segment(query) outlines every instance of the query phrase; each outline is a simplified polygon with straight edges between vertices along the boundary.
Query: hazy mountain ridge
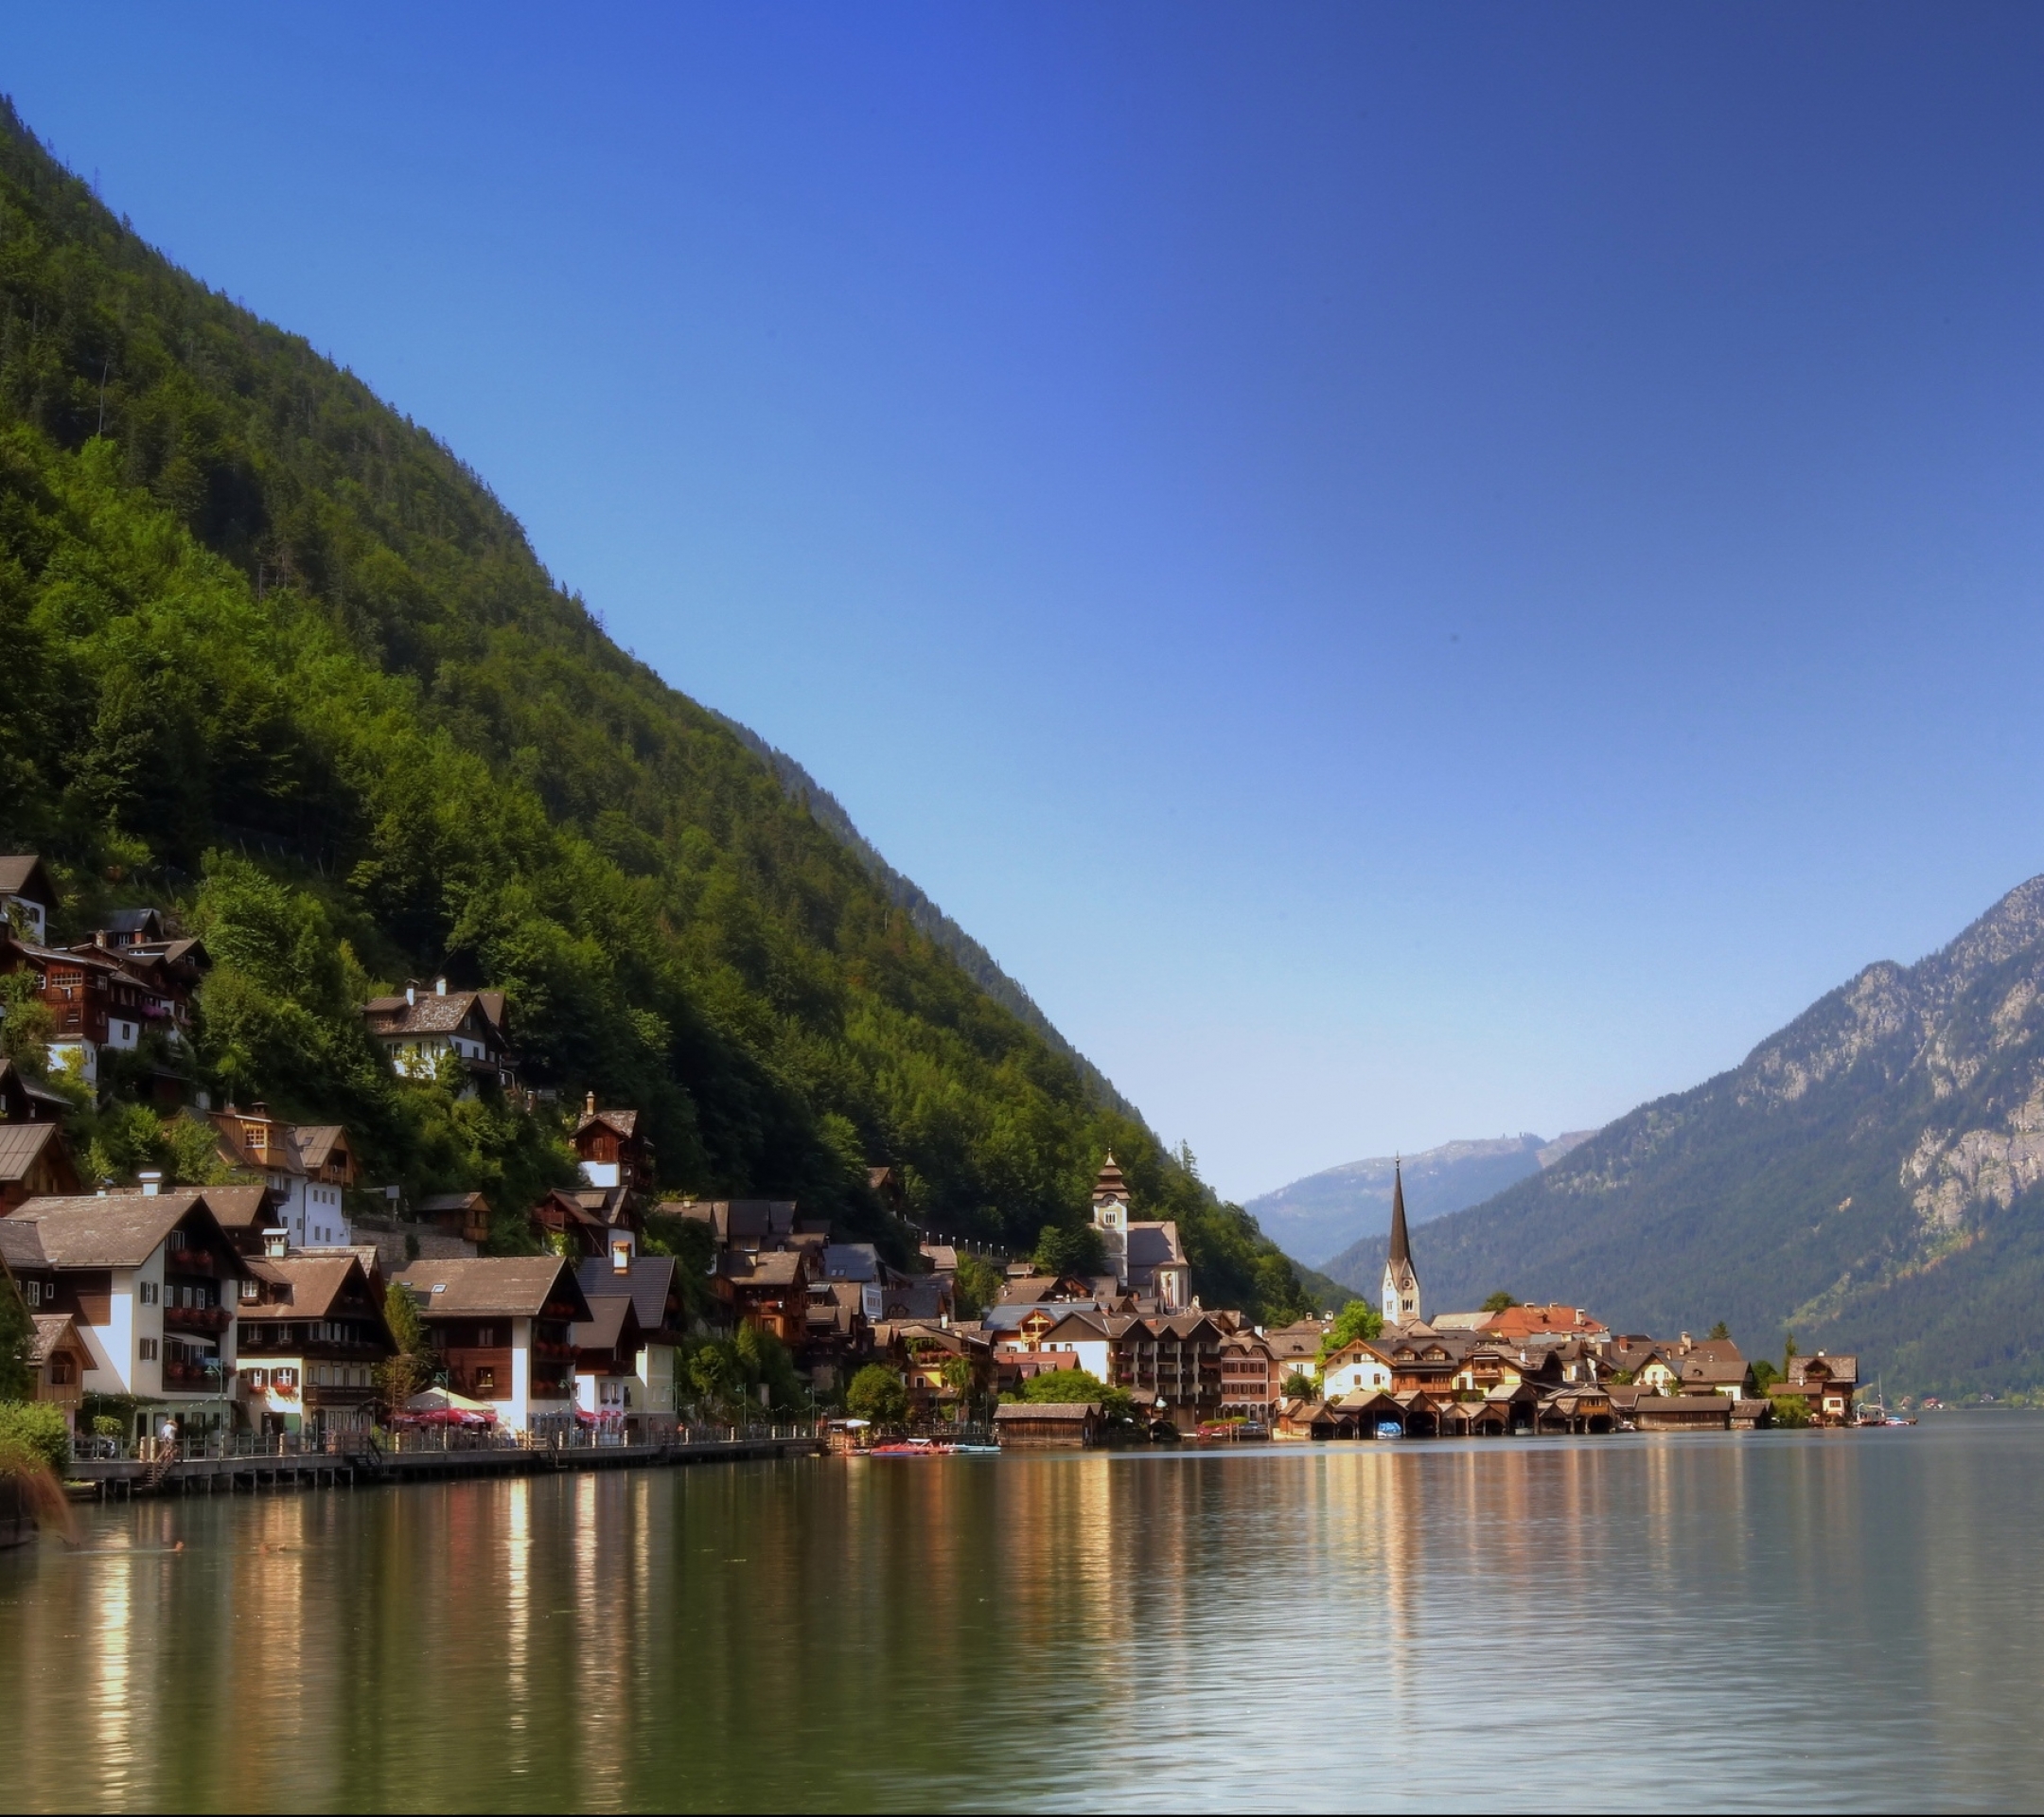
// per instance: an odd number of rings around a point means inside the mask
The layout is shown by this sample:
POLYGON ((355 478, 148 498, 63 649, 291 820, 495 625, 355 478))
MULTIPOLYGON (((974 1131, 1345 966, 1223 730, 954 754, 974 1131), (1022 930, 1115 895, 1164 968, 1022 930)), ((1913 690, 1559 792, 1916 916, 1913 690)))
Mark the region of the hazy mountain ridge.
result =
POLYGON ((1432 1226, 1415 1250, 1430 1307, 1471 1306, 1495 1288, 1583 1304, 1629 1330, 1697 1329, 1723 1316, 1748 1347, 1774 1350, 1788 1328, 1803 1347, 1856 1351, 1894 1385, 1950 1392, 2027 1387, 2044 1379, 2044 877, 2019 885, 1944 948, 1913 965, 1873 963, 1759 1045, 1732 1071, 1629 1113, 1546 1172, 1432 1226))
MULTIPOLYGON (((1344 1164, 1305 1177, 1250 1202, 1246 1208, 1289 1255, 1327 1258, 1318 1265, 1336 1279, 1345 1279, 1339 1266, 1347 1251, 1388 1231, 1395 1156, 1377 1156, 1344 1164)), ((1589 1133, 1574 1131, 1549 1141, 1535 1134, 1452 1141, 1402 1158, 1408 1220, 1418 1225, 1477 1203, 1559 1157, 1589 1133)))

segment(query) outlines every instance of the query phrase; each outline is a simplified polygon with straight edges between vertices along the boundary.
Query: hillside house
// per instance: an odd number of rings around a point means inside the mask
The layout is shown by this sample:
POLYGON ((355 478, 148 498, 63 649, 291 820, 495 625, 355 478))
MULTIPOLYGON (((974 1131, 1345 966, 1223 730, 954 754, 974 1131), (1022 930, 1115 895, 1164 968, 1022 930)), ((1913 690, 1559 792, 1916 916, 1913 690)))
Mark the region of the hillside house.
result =
POLYGON ((1119 1290, 1154 1301, 1158 1311, 1167 1314, 1185 1311, 1192 1305, 1190 1268, 1174 1222, 1146 1222, 1134 1220, 1132 1198, 1125 1177, 1109 1151, 1097 1175, 1090 1212, 1119 1290))
POLYGON ((585 1187, 612 1191, 638 1199, 653 1191, 655 1174, 652 1147, 640 1128, 640 1112, 632 1109, 599 1110, 593 1090, 587 1094, 584 1111, 571 1138, 585 1187))
POLYGON ((45 944, 50 935, 50 924, 59 904, 56 890, 39 856, 32 854, 0 855, 0 908, 22 942, 38 946, 45 944))
POLYGON ((443 1061, 452 1062, 465 1097, 486 1085, 508 1093, 518 1086, 518 1063, 510 1044, 504 993, 492 991, 450 991, 444 976, 429 985, 409 981, 402 995, 377 997, 364 1005, 361 1013, 368 1032, 400 1078, 428 1081, 438 1078, 443 1061))
POLYGON ((9 1062, 0 1058, 0 1215, 32 1197, 76 1194, 83 1189, 59 1123, 69 1103, 59 1096, 32 1084, 9 1062))
POLYGON ((335 1125, 294 1126, 272 1116, 260 1100, 245 1109, 231 1104, 212 1117, 220 1158, 229 1166, 261 1175, 271 1193, 274 1223, 287 1230, 292 1247, 343 1244, 352 1242, 344 1197, 357 1176, 346 1131, 335 1125))

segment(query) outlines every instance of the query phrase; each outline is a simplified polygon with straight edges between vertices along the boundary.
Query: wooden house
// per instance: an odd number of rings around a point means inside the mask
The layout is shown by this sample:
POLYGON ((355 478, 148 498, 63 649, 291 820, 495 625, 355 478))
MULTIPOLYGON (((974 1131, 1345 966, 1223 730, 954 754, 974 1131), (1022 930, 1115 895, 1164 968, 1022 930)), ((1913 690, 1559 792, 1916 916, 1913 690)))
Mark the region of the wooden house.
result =
POLYGON ((996 1409, 995 1433, 996 1442, 1004 1449, 1052 1449, 1091 1447, 1099 1442, 1102 1427, 1101 1409, 1098 1403, 1053 1403, 1018 1402, 1002 1404, 996 1409))
POLYGON ((411 1294, 443 1367, 447 1387, 467 1398, 491 1404, 503 1427, 516 1431, 547 1431, 567 1424, 573 1412, 574 1325, 592 1316, 571 1262, 555 1256, 420 1260, 396 1278, 411 1294))
POLYGON ((629 1109, 599 1110, 593 1090, 587 1095, 584 1112, 571 1138, 585 1186, 614 1190, 637 1197, 651 1193, 655 1184, 653 1151, 641 1127, 640 1112, 629 1109))
POLYGON ((272 1255, 248 1263, 254 1294, 245 1294, 238 1303, 240 1397, 249 1425, 271 1432, 361 1431, 374 1423, 377 1366, 395 1354, 396 1346, 370 1275, 354 1255, 272 1255))
POLYGON ((400 1078, 428 1081, 439 1078, 442 1060, 451 1061, 463 1096, 472 1096, 481 1086, 510 1092, 518 1086, 518 1060, 511 1047, 504 993, 493 991, 450 991, 444 977, 428 985, 413 979, 401 994, 374 998, 361 1009, 366 1029, 400 1078))

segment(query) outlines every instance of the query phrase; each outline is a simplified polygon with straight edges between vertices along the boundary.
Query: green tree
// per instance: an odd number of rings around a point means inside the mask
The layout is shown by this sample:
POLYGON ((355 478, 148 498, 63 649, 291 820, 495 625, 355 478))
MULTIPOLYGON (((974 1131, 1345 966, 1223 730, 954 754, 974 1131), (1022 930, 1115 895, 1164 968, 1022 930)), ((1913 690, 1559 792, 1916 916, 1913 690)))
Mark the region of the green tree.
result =
POLYGON ((1014 1399, 1030 1404, 1055 1404, 1098 1403, 1110 1422, 1133 1421, 1139 1412, 1130 1392, 1104 1383, 1089 1370, 1079 1369, 1041 1371, 1028 1380, 1014 1399))
POLYGON ((1318 1357, 1323 1361, 1348 1344, 1358 1341, 1374 1341, 1382 1334, 1383 1319, 1381 1312, 1373 1303, 1361 1298, 1350 1298, 1339 1312, 1330 1327, 1321 1337, 1318 1357))
POLYGON ((431 1385, 440 1368, 440 1359, 432 1345, 414 1297, 408 1289, 393 1281, 385 1290, 384 1315, 397 1349, 377 1367, 376 1382, 379 1399, 392 1410, 401 1409, 412 1397, 431 1385))
POLYGON ((1509 1293, 1501 1289, 1490 1294, 1482 1303, 1481 1310, 1489 1314, 1498 1314, 1521 1303, 1509 1293))
POLYGON ((33 1321, 10 1276, 0 1274, 0 1402, 27 1402, 35 1389, 35 1373, 30 1360, 34 1336, 33 1321))
POLYGON ((1720 1320, 1714 1323, 1707 1333, 1707 1340, 1729 1340, 1731 1335, 1727 1322, 1720 1320))
POLYGON ((1771 1397, 1775 1425, 1787 1428, 1805 1428, 1811 1423, 1807 1403, 1801 1396, 1790 1394, 1777 1394, 1771 1397))
POLYGON ((1288 1399, 1312 1399, 1318 1393, 1317 1385, 1313 1378, 1303 1370, 1294 1369, 1285 1375, 1281 1387, 1281 1394, 1288 1399))
POLYGON ((0 1403, 0 1473, 8 1473, 8 1458, 14 1457, 16 1470, 22 1469, 25 1459, 28 1467, 62 1473, 69 1466, 71 1455, 70 1435, 61 1409, 51 1402, 11 1402, 0 1403))
POLYGON ((852 1414, 882 1425, 898 1424, 907 1418, 909 1403, 907 1392, 898 1374, 879 1364, 868 1364, 855 1372, 847 1389, 846 1404, 852 1414))
POLYGON ((1767 1393, 1773 1384, 1781 1379, 1781 1374, 1770 1359, 1760 1358, 1754 1360, 1751 1367, 1756 1388, 1763 1395, 1767 1393))
POLYGON ((954 1282, 954 1314, 963 1323, 978 1319, 987 1309, 997 1302, 1004 1277, 1001 1270, 986 1260, 970 1254, 960 1254, 954 1282))
POLYGON ((1044 1274, 1092 1279, 1106 1272, 1106 1258, 1103 1238, 1098 1226, 1086 1224, 1075 1226, 1047 1225, 1039 1232, 1034 1256, 1035 1266, 1044 1274))

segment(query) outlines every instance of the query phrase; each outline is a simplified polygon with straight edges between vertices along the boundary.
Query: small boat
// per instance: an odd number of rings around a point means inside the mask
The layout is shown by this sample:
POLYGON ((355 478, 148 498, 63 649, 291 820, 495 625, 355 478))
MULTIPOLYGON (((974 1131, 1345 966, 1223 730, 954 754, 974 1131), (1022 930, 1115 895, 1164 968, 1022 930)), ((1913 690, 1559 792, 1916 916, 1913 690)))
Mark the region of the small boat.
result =
POLYGON ((913 1438, 872 1446, 866 1455, 874 1457, 927 1457, 950 1455, 956 1447, 926 1438, 913 1438))
POLYGON ((1405 1436, 1403 1427, 1398 1421, 1385 1420, 1378 1422, 1374 1432, 1378 1438, 1400 1438, 1405 1436))

